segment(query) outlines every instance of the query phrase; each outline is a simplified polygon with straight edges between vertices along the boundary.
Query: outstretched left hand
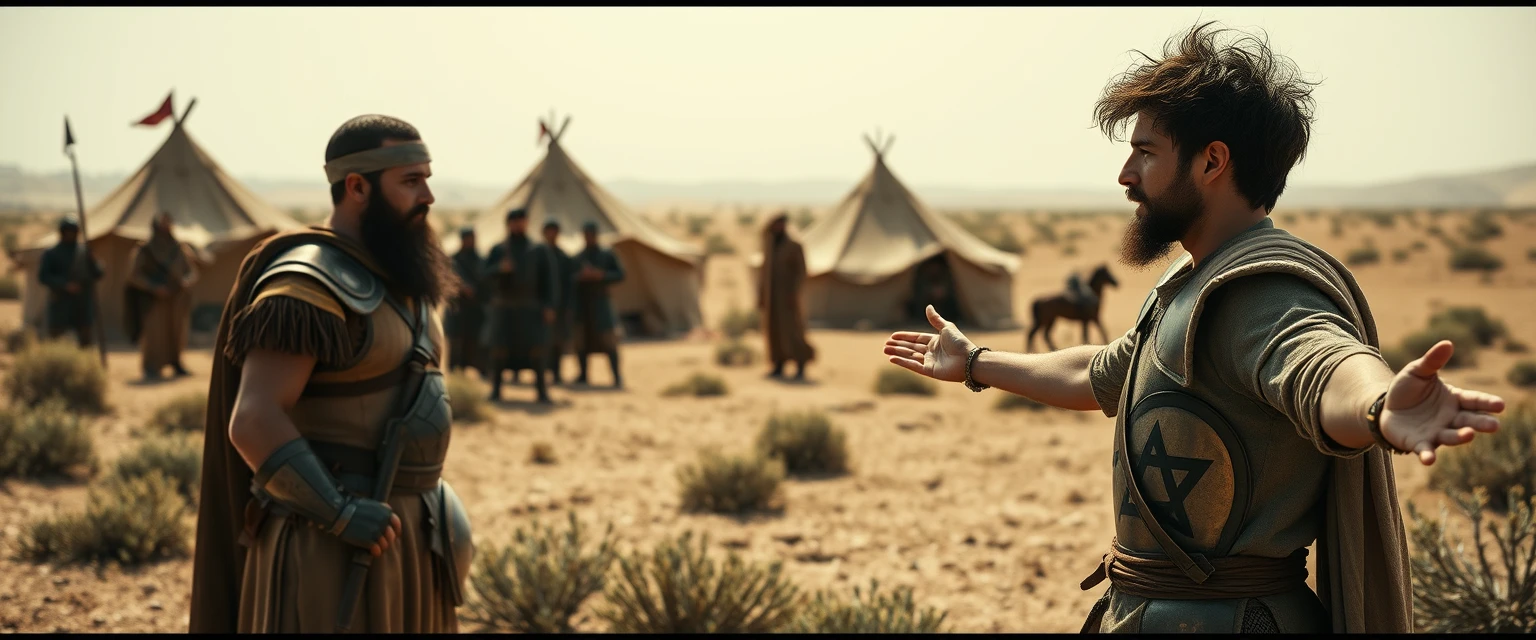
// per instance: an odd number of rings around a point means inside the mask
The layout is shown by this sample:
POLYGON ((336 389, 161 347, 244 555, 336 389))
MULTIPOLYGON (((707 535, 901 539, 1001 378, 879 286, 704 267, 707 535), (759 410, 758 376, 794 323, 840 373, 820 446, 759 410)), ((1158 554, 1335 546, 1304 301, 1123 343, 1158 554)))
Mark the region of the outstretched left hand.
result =
POLYGON ((1451 342, 1442 340, 1427 351, 1424 356, 1406 365, 1394 378, 1389 388, 1380 421, 1382 435, 1397 448, 1415 452, 1423 465, 1432 465, 1436 459, 1436 449, 1440 446, 1456 446, 1470 443, 1478 432, 1491 434, 1499 429, 1499 419, 1493 415, 1503 411, 1506 403, 1502 398, 1488 393, 1457 388, 1440 379, 1438 373, 1451 358, 1455 348, 1451 342))

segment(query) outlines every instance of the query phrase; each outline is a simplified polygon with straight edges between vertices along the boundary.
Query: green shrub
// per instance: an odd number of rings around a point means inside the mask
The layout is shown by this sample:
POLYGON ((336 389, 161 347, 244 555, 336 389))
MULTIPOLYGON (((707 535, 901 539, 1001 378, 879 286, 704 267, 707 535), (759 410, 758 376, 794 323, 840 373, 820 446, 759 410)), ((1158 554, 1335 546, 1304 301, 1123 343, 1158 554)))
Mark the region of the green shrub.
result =
POLYGON ((1396 219, 1396 213, 1387 211, 1365 211, 1360 214, 1383 229, 1389 229, 1395 227, 1396 219))
POLYGON ((35 407, 13 406, 0 411, 0 477, 9 476, 34 477, 64 472, 78 466, 83 466, 94 472, 97 463, 93 435, 85 421, 79 415, 69 411, 62 399, 52 398, 35 407))
POLYGON ((20 298, 21 290, 20 280, 13 274, 10 275, 0 276, 0 299, 9 300, 15 300, 20 298))
POLYGON ((728 389, 723 379, 716 375, 704 373, 694 373, 689 377, 666 388, 663 392, 663 396, 670 397, 685 396, 706 397, 727 395, 728 389))
POLYGON ((1005 392, 1000 395, 994 406, 995 410, 1006 411, 1021 409, 1032 411, 1041 411, 1051 408, 1047 405, 1036 401, 1027 397, 1005 392))
POLYGON ((25 559, 71 561, 113 561, 130 564, 183 555, 187 552, 189 539, 183 520, 188 508, 187 502, 177 491, 175 481, 153 471, 147 476, 130 479, 111 477, 91 489, 85 511, 45 518, 31 523, 21 535, 18 546, 19 555, 25 559))
POLYGON ((851 601, 846 601, 831 591, 818 591, 785 630, 791 633, 830 633, 853 634, 875 633, 888 634, 942 633, 941 626, 948 613, 928 606, 919 612, 914 601, 911 587, 897 587, 893 593, 877 594, 879 583, 872 580, 867 597, 855 585, 851 601))
POLYGON ((589 549, 587 534, 573 512, 569 512, 569 528, 560 532, 533 521, 531 529, 517 528, 509 545, 480 552, 469 580, 476 597, 468 602, 466 618, 486 631, 529 633, 569 633, 574 631, 570 621, 589 597, 604 590, 606 574, 616 556, 611 522, 594 549, 589 549))
POLYGON ((753 348, 739 339, 733 339, 716 345, 716 362, 721 366, 749 366, 757 360, 758 352, 753 348))
POLYGON ((1348 254, 1345 261, 1351 266, 1362 266, 1380 263, 1380 252, 1373 244, 1366 244, 1366 245, 1352 250, 1348 254))
POLYGON ((1405 337, 1398 349, 1383 352, 1388 362, 1394 369, 1399 370, 1413 360, 1421 357, 1440 340, 1450 340, 1454 345, 1453 354, 1445 368, 1456 369, 1472 367, 1476 365, 1479 344, 1471 330, 1464 326, 1452 324, 1441 324, 1416 332, 1405 337))
POLYGON ((1496 541, 1491 554, 1483 538, 1488 493, 1480 488, 1469 496, 1457 492, 1451 496, 1462 513, 1470 520, 1475 557, 1463 551, 1464 539, 1447 540, 1447 513, 1442 506, 1440 519, 1425 518, 1409 503, 1413 608, 1418 631, 1432 633, 1536 633, 1536 518, 1532 518, 1536 506, 1521 489, 1512 489, 1504 496, 1504 502, 1513 506, 1501 532, 1493 519, 1486 522, 1488 534, 1496 541))
POLYGON ((732 340, 742 338, 748 331, 759 331, 761 326, 761 320, 759 312, 755 309, 732 308, 722 320, 720 324, 720 328, 724 336, 732 340))
POLYGON ((737 216, 738 225, 742 227, 752 227, 756 225, 758 215, 755 213, 739 213, 737 216))
POLYGON ((1480 434, 1469 444, 1442 450, 1430 474, 1430 487, 1450 491, 1470 492, 1478 488, 1486 489, 1491 497, 1493 507, 1499 510, 1508 508, 1503 499, 1510 488, 1519 487, 1529 495, 1536 489, 1536 405, 1528 401, 1517 406, 1500 420, 1500 430, 1494 434, 1480 434))
POLYGON ((462 372, 453 372, 447 378, 447 390, 454 423, 479 423, 491 418, 491 409, 488 399, 489 390, 483 382, 462 372))
POLYGON ((1492 346, 1496 340, 1506 337, 1508 332, 1504 323, 1487 315, 1481 307, 1463 306, 1451 307, 1432 316, 1429 322, 1430 328, 1445 327, 1462 327, 1482 346, 1492 346))
POLYGON ((1463 235, 1469 242, 1481 242, 1502 235, 1502 229, 1493 219, 1491 214, 1484 212, 1472 217, 1467 225, 1463 230, 1463 235))
POLYGON ((725 455, 713 450, 701 451, 698 462, 678 468, 681 510, 699 512, 738 513, 773 509, 780 485, 786 473, 784 461, 756 455, 725 455))
POLYGON ((169 437, 163 436, 145 441, 135 450, 118 458, 113 469, 113 475, 129 480, 145 477, 158 472, 174 483, 178 492, 189 500, 189 504, 196 504, 201 472, 201 453, 194 440, 183 435, 169 437))
POLYGON ((1526 388, 1536 387, 1536 360, 1525 360, 1516 363, 1509 371, 1507 375, 1507 380, 1513 385, 1517 387, 1526 388))
POLYGON ((14 402, 35 407, 52 397, 61 397, 72 411, 95 414, 104 413, 107 380, 97 352, 79 347, 71 341, 58 340, 42 342, 16 356, 10 374, 6 380, 7 391, 14 402))
POLYGON ((840 474, 848 471, 848 455, 845 432, 833 425, 825 413, 813 410, 772 414, 758 436, 757 450, 764 457, 781 459, 788 473, 821 473, 840 474))
POLYGON ((705 251, 707 255, 734 255, 736 251, 735 247, 721 233, 711 233, 706 239, 705 251))
POLYGON ((206 391, 187 392, 167 402, 158 408, 145 426, 149 433, 203 432, 205 428, 205 420, 208 401, 206 391))
POLYGON ((661 542, 648 557, 637 552, 620 559, 620 574, 605 591, 607 605, 596 614, 609 623, 611 633, 767 633, 777 631, 795 615, 798 589, 783 576, 781 563, 775 562, 767 566, 746 563, 734 552, 721 565, 707 555, 707 534, 694 546, 691 532, 684 532, 678 539, 661 542))
POLYGON ((880 395, 890 395, 894 394, 907 395, 930 396, 936 395, 937 387, 931 379, 905 369, 893 368, 883 368, 878 375, 875 384, 875 392, 880 395))
POLYGON ((1492 272, 1503 268, 1502 260, 1487 250, 1479 246, 1469 245, 1463 245, 1452 248, 1450 263, 1450 268, 1454 271, 1477 271, 1492 272))

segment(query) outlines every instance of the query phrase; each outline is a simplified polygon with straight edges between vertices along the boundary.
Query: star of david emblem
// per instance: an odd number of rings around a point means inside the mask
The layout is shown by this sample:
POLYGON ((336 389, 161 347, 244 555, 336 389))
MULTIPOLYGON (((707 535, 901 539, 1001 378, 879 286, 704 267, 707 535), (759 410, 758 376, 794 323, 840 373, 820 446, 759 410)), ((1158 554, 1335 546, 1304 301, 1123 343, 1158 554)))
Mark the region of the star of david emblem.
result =
MULTIPOLYGON (((1144 490, 1143 497, 1147 499, 1147 505, 1160 522, 1170 529, 1187 537, 1193 537, 1192 525, 1185 507, 1185 501, 1213 462, 1209 460, 1168 455, 1160 429, 1160 422, 1154 422, 1149 438, 1139 457, 1139 461, 1132 465, 1135 478, 1126 479, 1129 483, 1146 477, 1146 470, 1150 468, 1159 469, 1164 492, 1168 496, 1168 501, 1157 501, 1150 499, 1149 492, 1144 490)), ((1130 488, 1127 487, 1119 508, 1119 515, 1140 518, 1140 514, 1130 496, 1130 488)), ((1117 449, 1115 461, 1117 465, 1120 453, 1117 449)))

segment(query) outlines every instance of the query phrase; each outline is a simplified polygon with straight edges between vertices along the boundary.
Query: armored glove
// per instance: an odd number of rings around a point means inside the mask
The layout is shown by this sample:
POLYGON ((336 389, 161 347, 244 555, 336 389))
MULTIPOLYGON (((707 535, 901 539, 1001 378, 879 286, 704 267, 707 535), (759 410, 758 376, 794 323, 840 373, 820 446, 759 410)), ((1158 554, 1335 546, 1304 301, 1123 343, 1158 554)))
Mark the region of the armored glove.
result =
POLYGON ((388 505, 374 500, 346 495, 339 490, 336 482, 304 438, 298 438, 283 445, 268 458, 254 476, 252 491, 263 504, 275 503, 354 546, 367 549, 378 543, 390 526, 392 511, 388 505))

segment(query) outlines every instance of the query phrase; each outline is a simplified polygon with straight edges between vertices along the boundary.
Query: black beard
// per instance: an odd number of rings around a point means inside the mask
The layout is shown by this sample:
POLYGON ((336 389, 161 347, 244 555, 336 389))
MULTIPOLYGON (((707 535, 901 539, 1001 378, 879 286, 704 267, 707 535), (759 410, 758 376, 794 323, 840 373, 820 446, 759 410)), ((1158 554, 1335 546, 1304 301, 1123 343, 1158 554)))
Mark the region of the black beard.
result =
POLYGON ((436 306, 457 293, 461 282, 452 267, 452 260, 443 250, 438 239, 424 223, 418 228, 408 222, 418 215, 425 215, 428 209, 426 205, 419 205, 406 214, 397 210, 384 200, 379 190, 374 189, 359 228, 363 243, 388 278, 398 294, 417 299, 436 306))
POLYGON ((1120 260, 1123 264, 1138 269, 1143 268, 1167 255, 1174 247, 1202 217, 1203 199, 1190 176, 1186 174, 1182 180, 1172 185, 1166 194, 1154 201, 1134 186, 1127 188, 1127 196, 1131 201, 1143 204, 1146 210, 1145 216, 1132 218, 1123 236, 1120 260))

